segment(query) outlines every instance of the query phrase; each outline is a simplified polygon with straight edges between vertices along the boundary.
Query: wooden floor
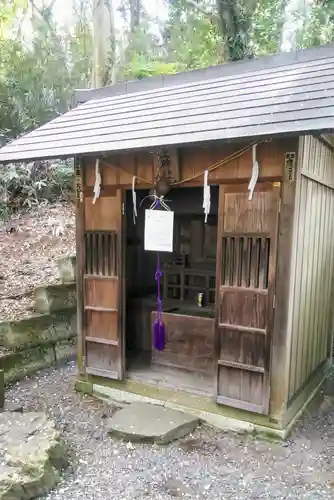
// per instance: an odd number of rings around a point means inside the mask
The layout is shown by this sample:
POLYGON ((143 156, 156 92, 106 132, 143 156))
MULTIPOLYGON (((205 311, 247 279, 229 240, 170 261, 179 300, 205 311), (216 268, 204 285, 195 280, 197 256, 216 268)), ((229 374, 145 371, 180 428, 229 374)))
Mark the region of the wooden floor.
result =
POLYGON ((214 375, 209 373, 195 372, 173 367, 152 363, 143 356, 140 355, 128 357, 128 363, 126 375, 129 379, 145 383, 152 385, 180 391, 188 392, 192 394, 204 396, 213 396, 215 388, 214 385, 214 375))

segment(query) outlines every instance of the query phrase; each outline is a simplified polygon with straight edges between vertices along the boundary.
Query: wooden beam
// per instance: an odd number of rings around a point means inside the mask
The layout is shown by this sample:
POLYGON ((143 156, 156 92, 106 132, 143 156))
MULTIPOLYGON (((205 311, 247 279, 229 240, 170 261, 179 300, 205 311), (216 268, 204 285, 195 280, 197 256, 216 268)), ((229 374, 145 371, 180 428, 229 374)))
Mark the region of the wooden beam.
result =
POLYGON ((85 354, 84 331, 83 333, 84 325, 84 309, 83 304, 84 282, 83 274, 84 272, 84 241, 83 237, 84 233, 84 207, 82 190, 83 182, 83 169, 81 161, 77 157, 75 160, 75 166, 77 181, 76 217, 76 257, 77 273, 76 284, 77 288, 76 292, 77 296, 77 345, 78 369, 80 374, 85 374, 85 354))
POLYGON ((252 412, 262 414, 266 414, 265 408, 261 405, 254 404, 249 402, 238 400, 231 398, 218 395, 216 398, 217 403, 225 406, 229 406, 250 412, 252 412))
MULTIPOLYGON (((280 212, 277 259, 277 271, 274 327, 272 339, 271 366, 271 386, 270 413, 271 417, 280 420, 284 414, 287 402, 290 361, 290 353, 291 335, 288 324, 289 304, 289 296, 293 296, 293 291, 289 291, 293 284, 294 269, 291 263, 293 252, 292 244, 294 227, 295 207, 296 200, 295 195, 296 178, 300 178, 300 171, 297 171, 293 182, 283 179, 280 212)), ((297 170, 303 157, 302 152, 297 141, 289 145, 289 151, 294 151, 298 157, 296 168, 297 170)), ((297 247, 293 250, 297 253, 297 247)))
POLYGON ((116 348, 119 344, 118 340, 111 340, 97 337, 87 336, 86 339, 87 342, 92 342, 102 344, 116 346, 116 348))
POLYGON ((222 360, 218 360, 218 364, 222 366, 234 368, 243 370, 248 371, 250 371, 258 373, 265 373, 265 369, 262 367, 245 364, 237 362, 222 360))
POLYGON ((118 309, 113 308, 109 308, 96 306, 90 306, 88 305, 84 307, 84 310, 87 311, 103 312, 107 312, 111 313, 118 312, 118 309))
POLYGON ((229 330, 237 331, 241 333, 254 333, 266 335, 267 334, 267 330, 266 329, 251 327, 244 326, 240 325, 236 325, 229 323, 219 323, 218 326, 220 328, 225 328, 229 330))
POLYGON ((302 168, 301 171, 301 175, 317 183, 330 188, 330 189, 334 190, 334 184, 327 182, 318 176, 314 174, 312 174, 306 170, 302 168))
POLYGON ((114 380, 118 379, 118 372, 116 371, 112 371, 96 368, 91 367, 87 367, 86 369, 86 373, 90 375, 95 375, 100 377, 114 380))
POLYGON ((318 136, 317 135, 313 136, 317 138, 322 142, 324 143, 332 150, 330 151, 334 151, 334 135, 332 134, 322 134, 318 136))

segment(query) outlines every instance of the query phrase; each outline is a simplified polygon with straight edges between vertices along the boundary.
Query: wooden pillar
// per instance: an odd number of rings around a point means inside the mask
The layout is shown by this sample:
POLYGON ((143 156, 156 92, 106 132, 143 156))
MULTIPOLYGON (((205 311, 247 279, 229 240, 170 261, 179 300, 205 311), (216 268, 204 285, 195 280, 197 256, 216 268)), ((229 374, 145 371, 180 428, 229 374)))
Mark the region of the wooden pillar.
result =
MULTIPOLYGON (((278 243, 275 313, 275 321, 272 342, 271 375, 271 390, 270 413, 273 422, 283 422, 288 398, 288 384, 290 355, 289 344, 291 340, 289 336, 288 325, 289 294, 290 284, 293 274, 291 265, 294 218, 295 208, 295 174, 290 179, 284 166, 282 174, 282 197, 281 201, 278 243)), ((298 151, 298 140, 293 138, 285 143, 284 148, 286 152, 294 152, 297 157, 298 151)))
POLYGON ((83 292, 84 284, 83 278, 84 252, 83 246, 84 244, 84 226, 83 181, 83 167, 81 158, 75 158, 75 165, 76 187, 76 269, 76 283, 77 305, 77 361, 78 371, 80 375, 85 375, 85 350, 83 330, 84 326, 83 292))

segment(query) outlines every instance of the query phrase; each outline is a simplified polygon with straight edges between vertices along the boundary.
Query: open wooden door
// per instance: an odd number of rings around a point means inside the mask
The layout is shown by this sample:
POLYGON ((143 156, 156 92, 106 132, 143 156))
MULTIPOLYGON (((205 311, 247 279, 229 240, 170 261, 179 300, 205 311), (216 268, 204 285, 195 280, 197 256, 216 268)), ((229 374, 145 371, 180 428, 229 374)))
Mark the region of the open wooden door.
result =
POLYGON ((220 186, 217 252, 216 334, 217 362, 217 403, 259 413, 268 414, 270 389, 269 382, 271 338, 275 303, 275 276, 278 221, 280 202, 280 183, 257 184, 252 200, 248 200, 248 192, 247 185, 220 186))
POLYGON ((103 189, 99 199, 93 205, 91 196, 84 198, 83 235, 84 244, 82 264, 83 268, 83 319, 84 369, 86 373, 114 379, 122 379, 124 374, 123 329, 122 292, 123 285, 122 270, 122 190, 111 190, 103 189))

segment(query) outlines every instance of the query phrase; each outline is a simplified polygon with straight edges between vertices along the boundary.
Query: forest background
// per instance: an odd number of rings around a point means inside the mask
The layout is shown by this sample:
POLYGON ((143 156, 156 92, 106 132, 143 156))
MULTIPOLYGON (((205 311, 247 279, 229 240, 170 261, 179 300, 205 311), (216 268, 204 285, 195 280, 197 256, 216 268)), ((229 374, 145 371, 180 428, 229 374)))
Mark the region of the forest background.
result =
MULTIPOLYGON (((68 110, 74 105, 74 89, 112 85, 121 81, 206 67, 220 63, 324 44, 334 40, 334 0, 72 0, 1 0, 0 8, 0 145, 31 130, 68 110)), ((72 165, 67 162, 41 162, 37 164, 8 166, 0 171, 0 218, 25 204, 29 206, 59 197, 71 185, 72 165)))

